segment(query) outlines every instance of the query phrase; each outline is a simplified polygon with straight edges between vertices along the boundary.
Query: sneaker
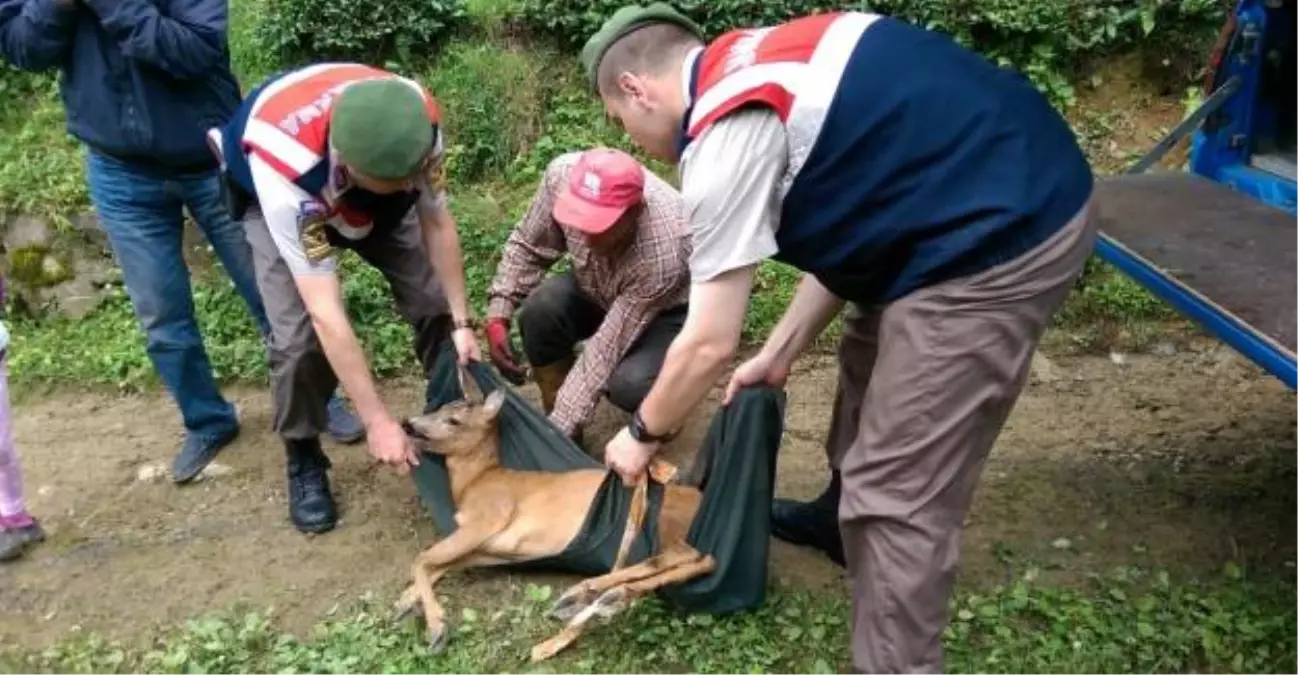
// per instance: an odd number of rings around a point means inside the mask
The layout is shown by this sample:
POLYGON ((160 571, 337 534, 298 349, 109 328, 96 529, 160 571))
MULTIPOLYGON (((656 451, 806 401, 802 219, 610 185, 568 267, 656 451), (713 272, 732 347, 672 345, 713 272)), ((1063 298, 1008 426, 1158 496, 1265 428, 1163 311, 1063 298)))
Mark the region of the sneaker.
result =
POLYGON ((0 531, 0 561, 10 561, 21 557, 29 546, 44 540, 45 535, 39 523, 28 516, 24 518, 25 524, 14 527, 4 523, 5 519, 0 519, 0 525, 5 528, 0 531))
POLYGON ((218 453, 238 436, 239 427, 235 426, 230 429, 215 435, 188 433, 183 445, 173 462, 172 472, 174 482, 179 484, 191 481, 216 457, 218 453))
POLYGON ((353 444, 361 440, 365 434, 364 427, 357 416, 349 410, 346 404, 336 391, 327 404, 327 431, 334 440, 343 444, 353 444))

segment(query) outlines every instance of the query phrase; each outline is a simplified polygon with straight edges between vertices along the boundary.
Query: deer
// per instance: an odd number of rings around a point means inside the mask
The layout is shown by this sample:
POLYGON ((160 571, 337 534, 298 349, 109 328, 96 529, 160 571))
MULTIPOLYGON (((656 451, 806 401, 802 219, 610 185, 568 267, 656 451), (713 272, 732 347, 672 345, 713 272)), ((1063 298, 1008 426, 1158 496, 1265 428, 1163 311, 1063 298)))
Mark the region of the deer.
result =
MULTIPOLYGON (((501 387, 483 398, 478 390, 476 399, 463 383, 473 379, 460 376, 465 398, 445 404, 433 412, 404 420, 403 426, 409 437, 445 459, 455 509, 456 530, 419 554, 411 570, 412 581, 395 602, 396 621, 403 620, 422 607, 429 648, 436 653, 444 648, 448 634, 444 610, 433 591, 436 583, 450 571, 534 560, 560 554, 577 536, 609 470, 597 468, 560 472, 523 471, 502 467, 499 456, 499 414, 506 399, 501 387)), ((567 623, 558 634, 532 647, 531 660, 534 664, 552 657, 577 640, 593 617, 609 618, 632 605, 636 600, 663 587, 687 582, 716 570, 716 560, 691 546, 686 538, 703 496, 698 488, 672 482, 676 467, 656 461, 643 481, 629 489, 633 490, 630 512, 616 558, 608 572, 569 586, 555 601, 550 615, 567 623), (624 567, 627 554, 640 529, 646 505, 648 479, 665 484, 658 524, 659 551, 639 563, 624 567)))

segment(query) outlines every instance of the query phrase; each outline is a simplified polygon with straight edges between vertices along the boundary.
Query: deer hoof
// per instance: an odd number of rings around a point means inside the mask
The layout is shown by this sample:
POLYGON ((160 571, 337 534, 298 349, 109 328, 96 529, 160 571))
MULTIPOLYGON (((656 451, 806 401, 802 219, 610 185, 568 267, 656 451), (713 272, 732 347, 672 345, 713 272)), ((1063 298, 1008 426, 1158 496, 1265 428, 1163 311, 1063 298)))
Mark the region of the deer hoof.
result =
POLYGON ((402 623, 413 615, 416 609, 422 609, 422 602, 418 596, 413 591, 413 587, 401 595, 400 599, 394 605, 394 614, 391 622, 395 626, 402 623))
POLYGON ((412 604, 407 606, 397 606, 391 620, 391 622, 394 627, 402 624, 412 616, 416 607, 412 604))
POLYGON ((597 598, 593 603, 592 608, 595 613, 602 618, 606 619, 616 614, 625 608, 625 601, 627 597, 627 593, 625 587, 618 586, 608 590, 597 598))
POLYGON ((566 622, 586 607, 591 601, 589 590, 579 584, 568 589, 555 601, 550 613, 555 618, 566 622))
POLYGON ((427 630, 428 648, 433 654, 437 654, 443 651, 448 641, 449 635, 449 631, 444 623, 437 626, 429 626, 427 630))

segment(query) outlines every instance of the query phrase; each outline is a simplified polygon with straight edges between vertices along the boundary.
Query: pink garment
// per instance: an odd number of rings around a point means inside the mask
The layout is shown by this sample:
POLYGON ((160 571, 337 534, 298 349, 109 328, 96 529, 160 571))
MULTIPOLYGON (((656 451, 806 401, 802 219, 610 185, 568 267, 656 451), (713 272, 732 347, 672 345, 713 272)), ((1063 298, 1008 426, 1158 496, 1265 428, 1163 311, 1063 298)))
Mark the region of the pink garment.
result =
POLYGON ((20 462, 13 439, 11 419, 11 411, 7 380, 8 372, 6 358, 0 354, 0 515, 5 521, 23 519, 27 516, 23 496, 23 488, 20 462))

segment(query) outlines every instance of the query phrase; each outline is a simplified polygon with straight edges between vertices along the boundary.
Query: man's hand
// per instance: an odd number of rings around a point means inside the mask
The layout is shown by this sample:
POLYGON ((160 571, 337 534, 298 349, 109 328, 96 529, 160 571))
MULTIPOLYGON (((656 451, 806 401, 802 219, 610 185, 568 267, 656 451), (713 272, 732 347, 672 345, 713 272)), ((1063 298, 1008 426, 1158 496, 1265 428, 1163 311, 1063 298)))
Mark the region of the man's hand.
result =
POLYGON ((413 442, 399 424, 390 417, 386 416, 372 425, 367 425, 367 440, 369 452, 379 461, 392 467, 401 475, 407 475, 410 466, 418 465, 418 457, 413 442))
POLYGON ((787 364, 777 364, 773 356, 767 355, 764 350, 756 356, 743 363, 735 370, 728 384, 722 400, 722 406, 729 405, 737 391, 744 387, 760 384, 765 384, 778 388, 783 388, 789 375, 790 369, 787 364))
POLYGON ((629 430, 624 427, 616 436, 607 443, 604 455, 606 465, 619 474, 626 486, 636 485, 645 480, 648 465, 659 445, 640 443, 631 436, 629 430))
POLYGON ((469 361, 481 361, 481 356, 476 337, 472 329, 467 327, 455 329, 451 336, 457 352, 459 365, 466 366, 469 361))
POLYGON ((508 321, 503 318, 492 318, 486 324, 486 331, 491 361, 505 379, 516 386, 522 385, 525 379, 525 369, 518 364, 510 342, 508 321))

